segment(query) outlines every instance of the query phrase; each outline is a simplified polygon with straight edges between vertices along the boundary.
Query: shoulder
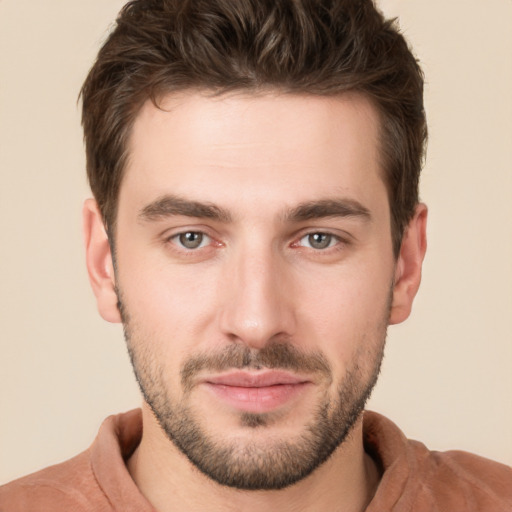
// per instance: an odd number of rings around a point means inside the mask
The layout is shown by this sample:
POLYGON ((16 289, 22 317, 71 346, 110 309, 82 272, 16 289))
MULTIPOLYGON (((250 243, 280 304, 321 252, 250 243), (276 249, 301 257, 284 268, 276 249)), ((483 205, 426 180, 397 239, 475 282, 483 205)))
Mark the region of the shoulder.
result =
POLYGON ((110 510, 107 500, 97 483, 91 467, 89 449, 79 455, 63 463, 55 465, 13 481, 0 487, 0 511, 5 512, 19 512, 23 511, 40 512, 55 512, 72 510, 78 512, 94 510, 99 512, 110 510))
POLYGON ((425 480, 436 496, 448 503, 459 502, 466 507, 460 510, 497 511, 512 511, 512 467, 467 452, 459 451, 435 452, 437 451, 428 452, 428 458, 422 466, 422 471, 425 476, 425 480))
POLYGON ((380 463, 382 470, 382 478, 372 504, 368 511, 381 510, 426 512, 450 510, 452 512, 510 512, 512 508, 512 467, 469 453, 461 451, 438 452, 429 450, 423 443, 408 439, 396 425, 386 418, 375 413, 365 413, 364 421, 365 433, 365 448, 372 457, 380 463))
POLYGON ((24 477, 0 487, 0 512, 59 512, 63 511, 84 512, 105 512, 115 510, 139 512, 153 510, 138 490, 127 469, 125 462, 130 456, 140 441, 142 430, 141 410, 135 410, 108 417, 103 423, 93 443, 88 450, 69 460, 24 477))

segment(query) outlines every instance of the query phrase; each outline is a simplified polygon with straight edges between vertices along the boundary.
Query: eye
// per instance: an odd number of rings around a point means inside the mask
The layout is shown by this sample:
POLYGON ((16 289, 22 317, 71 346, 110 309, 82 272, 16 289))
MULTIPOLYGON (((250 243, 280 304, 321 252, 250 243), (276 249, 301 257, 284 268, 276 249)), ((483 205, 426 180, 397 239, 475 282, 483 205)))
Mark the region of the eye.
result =
POLYGON ((300 239, 299 244, 302 246, 311 248, 317 250, 321 250, 326 249, 332 247, 338 243, 339 239, 335 236, 329 233, 315 232, 316 233, 311 233, 304 236, 300 239))
POLYGON ((181 233, 174 236, 169 240, 173 241, 176 244, 188 250, 192 250, 201 248, 206 246, 212 242, 209 236, 201 232, 191 231, 187 232, 181 233))

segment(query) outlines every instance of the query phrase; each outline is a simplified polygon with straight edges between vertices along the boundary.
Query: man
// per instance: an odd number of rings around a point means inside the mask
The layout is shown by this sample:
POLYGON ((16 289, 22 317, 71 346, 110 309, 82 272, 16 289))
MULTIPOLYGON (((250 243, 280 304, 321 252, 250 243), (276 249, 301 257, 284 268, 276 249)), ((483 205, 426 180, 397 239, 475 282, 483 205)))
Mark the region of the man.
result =
POLYGON ((408 441, 387 418, 362 411, 379 373, 387 326, 406 320, 418 288, 425 249, 426 206, 418 202, 418 180, 426 135, 421 71, 395 26, 381 17, 370 1, 138 1, 127 4, 81 90, 88 173, 94 197, 84 207, 87 266, 100 313, 107 321, 123 323, 130 357, 144 398, 143 409, 107 419, 92 447, 76 458, 5 486, 0 492, 1 510, 259 510, 265 506, 278 510, 509 510, 512 504, 510 468, 462 452, 432 453, 419 443, 408 441))

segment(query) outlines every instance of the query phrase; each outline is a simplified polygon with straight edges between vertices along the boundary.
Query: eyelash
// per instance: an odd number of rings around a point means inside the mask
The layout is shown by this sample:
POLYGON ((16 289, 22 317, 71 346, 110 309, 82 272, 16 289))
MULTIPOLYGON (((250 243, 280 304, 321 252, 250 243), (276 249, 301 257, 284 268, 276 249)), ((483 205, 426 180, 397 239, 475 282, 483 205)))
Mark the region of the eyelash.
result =
POLYGON ((330 249, 335 248, 339 244, 345 242, 338 236, 328 232, 318 231, 314 231, 304 234, 297 242, 293 242, 292 247, 305 247, 305 248, 320 252, 326 252, 330 249), (327 246, 323 247, 311 247, 312 240, 310 239, 315 236, 326 237, 328 238, 327 246), (309 246, 301 245, 301 242, 306 239, 308 240, 309 246))
MULTIPOLYGON (((333 250, 339 250, 349 244, 347 240, 327 231, 311 231, 301 235, 297 240, 289 246, 293 248, 311 250, 318 253, 329 253, 333 250), (327 247, 317 248, 311 246, 311 237, 322 236, 328 238, 327 247), (303 245, 301 242, 307 238, 309 246, 303 245)), ((218 247, 223 245, 219 242, 215 241, 212 237, 203 231, 197 230, 187 230, 172 235, 165 240, 170 243, 176 246, 178 250, 186 254, 195 253, 201 249, 205 249, 213 243, 218 247), (182 238, 188 235, 199 235, 201 239, 197 247, 184 247, 182 238)))
MULTIPOLYGON (((178 251, 188 254, 196 252, 201 249, 204 249, 211 245, 214 240, 213 238, 203 231, 197 230, 187 230, 172 235, 172 236, 166 238, 166 242, 172 244, 176 246, 178 251), (197 247, 187 247, 183 245, 183 240, 180 239, 188 235, 198 235, 202 238, 197 247)), ((218 241, 216 245, 221 245, 218 241)))

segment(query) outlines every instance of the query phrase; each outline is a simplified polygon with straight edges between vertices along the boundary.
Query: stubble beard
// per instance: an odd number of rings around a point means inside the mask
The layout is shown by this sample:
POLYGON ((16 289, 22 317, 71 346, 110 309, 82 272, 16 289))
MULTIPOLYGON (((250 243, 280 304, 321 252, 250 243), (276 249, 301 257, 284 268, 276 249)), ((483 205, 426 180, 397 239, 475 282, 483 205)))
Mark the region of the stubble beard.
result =
MULTIPOLYGON (((278 490, 289 486, 306 477, 327 460, 346 439, 360 417, 377 381, 383 357, 388 315, 378 328, 373 340, 361 340, 362 344, 336 391, 334 398, 326 395, 317 405, 311 419, 294 439, 271 439, 264 444, 228 438, 216 439, 205 428, 206 419, 202 422, 188 402, 193 377, 202 369, 214 370, 275 368, 296 371, 316 371, 332 379, 330 367, 321 353, 306 354, 299 351, 290 343, 278 340, 271 342, 258 352, 243 345, 233 344, 220 353, 198 356, 187 361, 181 369, 183 400, 176 400, 169 394, 169 387, 165 382, 163 366, 157 362, 154 354, 142 349, 137 334, 137 326, 133 325, 124 304, 119 299, 119 309, 122 315, 125 337, 135 376, 143 396, 165 434, 193 465, 209 478, 222 485, 245 490, 278 490), (362 342, 371 343, 369 347, 362 342)), ((275 418, 272 414, 241 413, 239 426, 260 431, 270 426, 275 418)))

